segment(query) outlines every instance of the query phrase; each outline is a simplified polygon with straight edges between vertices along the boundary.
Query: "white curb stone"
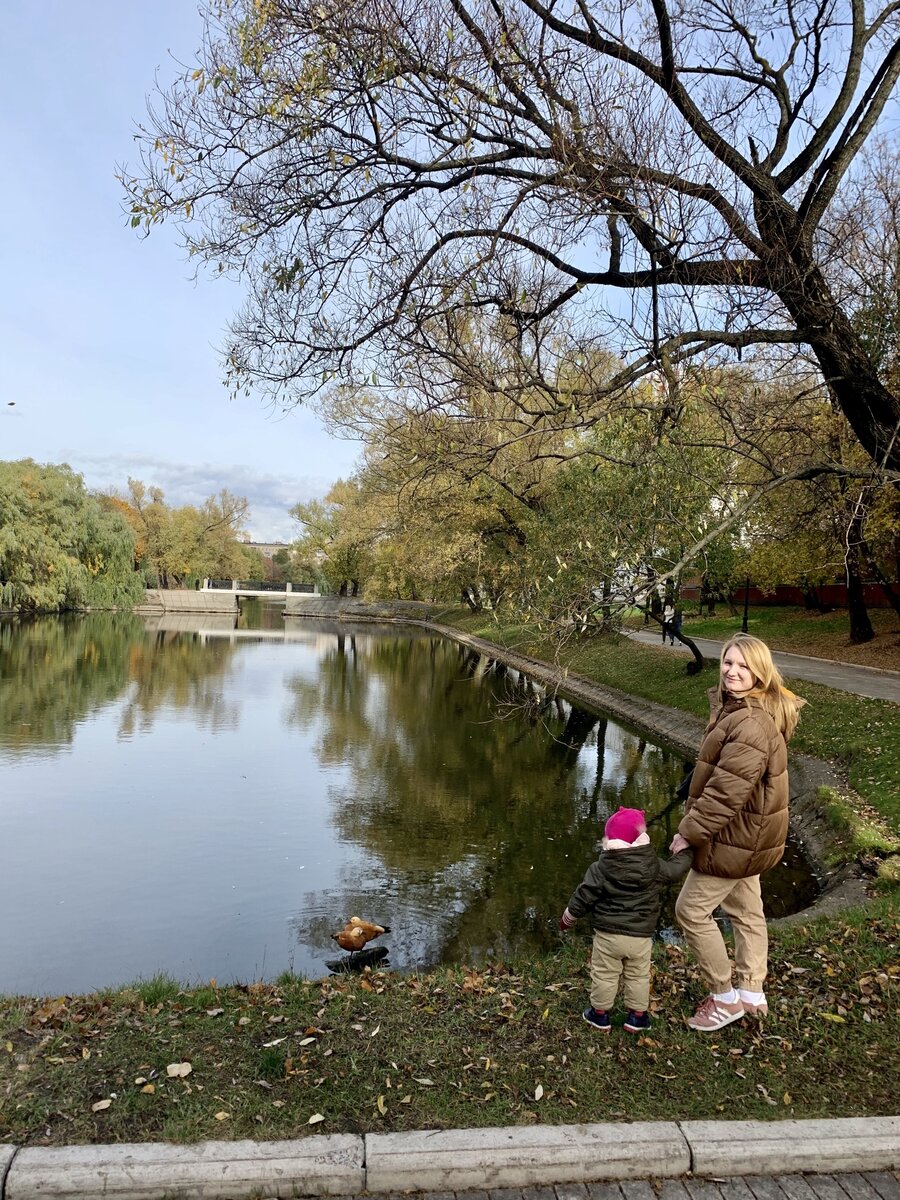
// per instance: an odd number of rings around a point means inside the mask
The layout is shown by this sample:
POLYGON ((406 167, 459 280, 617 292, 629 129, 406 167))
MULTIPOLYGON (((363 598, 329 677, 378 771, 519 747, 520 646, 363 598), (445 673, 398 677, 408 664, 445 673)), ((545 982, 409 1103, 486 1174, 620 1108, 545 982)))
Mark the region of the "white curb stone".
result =
POLYGON ((17 1145, 0 1145, 0 1195, 2 1195, 2 1190, 4 1178, 7 1170, 17 1150, 17 1145))
POLYGON ((254 1196, 281 1197, 357 1194, 366 1188, 362 1138, 352 1135, 329 1135, 290 1141, 262 1142, 208 1142, 187 1146, 167 1144, 130 1144, 21 1149, 6 1180, 5 1200, 88 1200, 124 1198, 135 1200, 240 1200, 254 1196))
POLYGON ((474 1129, 366 1135, 367 1188, 370 1192, 425 1191, 454 1191, 602 1180, 622 1180, 649 1176, 676 1177, 690 1169, 690 1157, 687 1145, 675 1122, 649 1122, 638 1125, 620 1123, 474 1129))
POLYGON ((692 1170, 695 1175, 781 1174, 810 1171, 822 1173, 889 1170, 900 1167, 900 1117, 887 1117, 760 1121, 686 1121, 679 1124, 692 1153, 692 1170))

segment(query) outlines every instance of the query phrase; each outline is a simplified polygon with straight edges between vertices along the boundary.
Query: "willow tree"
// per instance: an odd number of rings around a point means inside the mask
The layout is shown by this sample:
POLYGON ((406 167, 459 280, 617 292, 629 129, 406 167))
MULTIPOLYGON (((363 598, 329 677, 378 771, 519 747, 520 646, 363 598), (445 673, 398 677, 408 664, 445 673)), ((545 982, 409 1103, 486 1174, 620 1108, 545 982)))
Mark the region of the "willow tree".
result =
POLYGON ((564 314, 570 351, 604 345, 622 356, 622 370, 595 384, 590 398, 620 396, 622 383, 655 370, 671 381, 691 358, 799 348, 812 357, 872 462, 900 469, 900 395, 884 378, 854 323, 853 298, 842 291, 839 244, 828 236, 835 200, 892 102, 900 72, 900 10, 893 0, 609 0, 408 0, 208 0, 206 36, 196 64, 156 104, 139 136, 143 157, 138 173, 123 172, 133 226, 180 222, 190 253, 218 271, 240 273, 248 285, 248 303, 234 325, 227 358, 234 383, 263 382, 297 403, 332 378, 398 380, 428 342, 430 324, 448 314, 492 308, 508 315, 526 340, 543 319, 564 314))
POLYGON ((100 608, 131 607, 142 595, 141 581, 133 570, 134 537, 122 515, 105 508, 97 497, 88 492, 81 477, 66 465, 39 464, 29 459, 0 463, 0 607, 28 611, 72 609, 87 606, 100 608))

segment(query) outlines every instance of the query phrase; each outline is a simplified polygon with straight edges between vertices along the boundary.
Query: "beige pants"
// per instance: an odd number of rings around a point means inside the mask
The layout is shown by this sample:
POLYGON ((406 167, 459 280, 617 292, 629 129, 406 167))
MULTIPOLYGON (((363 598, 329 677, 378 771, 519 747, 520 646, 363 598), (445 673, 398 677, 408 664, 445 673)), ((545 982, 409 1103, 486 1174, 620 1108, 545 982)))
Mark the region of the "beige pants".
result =
POLYGON ((675 913, 686 939, 713 993, 727 992, 732 986, 732 970, 722 934, 711 914, 720 905, 733 926, 738 987, 753 991, 761 991, 767 974, 767 929, 760 891, 760 876, 736 880, 707 875, 691 870, 677 899, 675 913))
POLYGON ((613 1007, 619 989, 620 979, 624 978, 624 998, 627 1008, 640 1012, 649 1009, 650 968, 652 941, 651 937, 637 937, 596 931, 594 935, 590 970, 591 978, 590 1001, 596 1010, 607 1011, 613 1007))

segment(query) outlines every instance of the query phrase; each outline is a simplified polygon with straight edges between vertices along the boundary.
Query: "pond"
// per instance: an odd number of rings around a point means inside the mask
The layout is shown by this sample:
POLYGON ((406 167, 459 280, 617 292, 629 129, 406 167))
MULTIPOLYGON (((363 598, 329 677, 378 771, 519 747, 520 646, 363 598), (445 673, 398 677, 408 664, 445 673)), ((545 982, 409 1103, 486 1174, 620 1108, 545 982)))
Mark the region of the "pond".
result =
MULTIPOLYGON (((44 995, 83 992, 165 972, 187 984, 273 978, 286 969, 317 978, 340 952, 329 936, 353 913, 388 925, 389 965, 402 971, 460 959, 473 962, 556 946, 558 915, 596 851, 601 821, 620 804, 645 808, 658 849, 668 844, 679 819, 672 797, 685 766, 676 754, 607 719, 551 698, 518 674, 421 629, 284 619, 275 605, 248 605, 238 622, 217 617, 143 619, 119 613, 0 622, 0 808, 4 864, 0 884, 0 992, 44 995)), ((801 858, 794 854, 766 879, 770 916, 810 903, 817 887, 801 858)))

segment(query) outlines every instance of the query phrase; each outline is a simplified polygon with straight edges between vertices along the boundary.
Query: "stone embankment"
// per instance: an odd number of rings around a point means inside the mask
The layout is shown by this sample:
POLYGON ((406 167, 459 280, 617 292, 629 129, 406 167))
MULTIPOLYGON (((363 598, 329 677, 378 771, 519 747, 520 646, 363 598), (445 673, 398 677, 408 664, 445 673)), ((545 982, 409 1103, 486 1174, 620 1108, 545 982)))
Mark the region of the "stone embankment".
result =
POLYGON ((237 615, 238 609, 237 597, 234 593, 226 591, 206 591, 183 589, 147 589, 144 603, 135 606, 134 612, 139 615, 156 616, 168 613, 208 613, 237 615))

